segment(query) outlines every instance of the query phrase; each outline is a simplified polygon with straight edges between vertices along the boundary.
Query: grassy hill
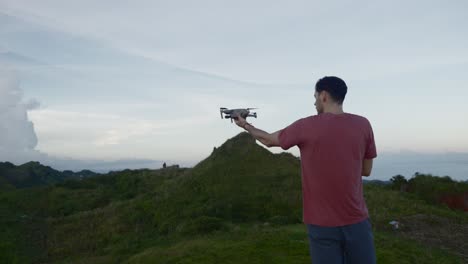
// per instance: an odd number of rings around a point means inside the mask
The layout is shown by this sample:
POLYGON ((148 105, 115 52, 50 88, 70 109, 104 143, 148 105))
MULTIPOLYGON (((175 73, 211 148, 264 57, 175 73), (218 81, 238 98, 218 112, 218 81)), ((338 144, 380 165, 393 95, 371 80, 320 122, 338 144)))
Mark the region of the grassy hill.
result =
POLYGON ((32 161, 27 163, 17 166, 9 162, 0 162, 0 190, 6 190, 16 188, 24 188, 47 185, 61 182, 68 179, 77 178, 96 176, 97 174, 89 170, 85 170, 78 172, 67 171, 61 172, 54 169, 48 166, 45 166, 37 162, 32 161))
MULTIPOLYGON (((7 228, 0 229, 0 258, 8 263, 310 263, 305 226, 301 222, 301 184, 299 159, 287 153, 274 154, 256 144, 248 134, 242 133, 214 149, 209 157, 191 169, 174 167, 157 170, 129 170, 77 180, 68 180, 52 185, 21 189, 9 189, 0 193, 0 225, 7 228)), ((467 263, 468 214, 462 211, 452 210, 446 206, 425 200, 416 194, 393 190, 391 186, 379 184, 365 184, 365 194, 374 228, 378 263, 467 263), (401 229, 393 230, 388 223, 394 219, 401 223, 401 229)))

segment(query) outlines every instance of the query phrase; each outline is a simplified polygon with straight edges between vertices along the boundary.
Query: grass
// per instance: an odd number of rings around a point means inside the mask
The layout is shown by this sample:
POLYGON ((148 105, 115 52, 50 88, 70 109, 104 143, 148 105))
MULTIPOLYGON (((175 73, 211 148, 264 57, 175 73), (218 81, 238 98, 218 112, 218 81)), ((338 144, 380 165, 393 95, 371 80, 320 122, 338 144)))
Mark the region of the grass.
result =
POLYGON ((456 210, 452 210, 445 205, 437 204, 430 204, 414 195, 393 190, 380 186, 370 184, 365 186, 364 193, 369 212, 372 218, 374 227, 377 230, 390 230, 389 222, 393 220, 398 220, 417 214, 438 216, 449 219, 454 222, 464 224, 468 224, 468 214, 462 211, 456 210))
MULTIPOLYGON (((218 220, 208 217, 179 219, 171 234, 159 234, 160 227, 156 225, 160 220, 151 218, 157 216, 154 212, 157 208, 148 194, 143 194, 131 199, 114 201, 102 207, 78 212, 72 214, 47 218, 48 257, 42 261, 46 263, 156 263, 190 263, 309 263, 308 243, 304 225, 269 221, 268 226, 261 222, 233 222, 224 220, 220 226, 218 220), (200 219, 206 219, 206 223, 215 224, 213 229, 201 229, 190 224, 196 223, 200 219)), ((413 217, 427 215, 429 224, 439 227, 437 235, 442 242, 457 239, 459 245, 464 238, 451 236, 451 228, 456 224, 464 226, 468 223, 468 216, 465 212, 451 210, 441 205, 432 205, 411 195, 391 190, 381 186, 365 185, 365 193, 374 230, 379 263, 461 263, 462 259, 456 253, 457 248, 448 248, 437 244, 429 243, 423 239, 429 237, 435 229, 428 225, 418 231, 425 232, 426 236, 416 236, 409 232, 394 232, 388 223, 390 220, 411 221, 416 225, 420 220, 413 217)), ((30 262, 19 258, 20 254, 9 254, 9 258, 13 264, 16 257, 20 263, 30 262)), ((0 245, 0 249, 15 250, 15 244, 0 245)), ((16 234, 21 234, 21 228, 18 227, 16 234)))
MULTIPOLYGON (((241 263, 270 263, 275 264, 310 263, 305 225, 293 225, 277 227, 266 227, 259 225, 243 228, 234 232, 224 233, 218 233, 177 242, 165 247, 155 247, 149 248, 140 253, 129 258, 125 263, 131 264, 158 263, 164 264, 217 263, 224 263, 228 264, 241 263)), ((417 242, 402 238, 394 234, 385 232, 376 232, 375 239, 378 263, 425 263, 456 264, 461 263, 460 258, 450 252, 425 246, 417 242)))

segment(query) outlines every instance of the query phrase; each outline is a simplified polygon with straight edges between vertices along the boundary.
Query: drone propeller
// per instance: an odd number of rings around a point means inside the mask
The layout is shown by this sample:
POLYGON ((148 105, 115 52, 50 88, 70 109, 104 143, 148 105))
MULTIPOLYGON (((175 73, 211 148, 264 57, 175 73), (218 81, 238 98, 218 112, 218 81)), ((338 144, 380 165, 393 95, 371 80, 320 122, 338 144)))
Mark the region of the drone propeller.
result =
POLYGON ((245 108, 248 110, 252 110, 257 109, 259 108, 245 108))
POLYGON ((220 115, 222 120, 223 118, 223 111, 228 109, 224 107, 220 107, 220 115))

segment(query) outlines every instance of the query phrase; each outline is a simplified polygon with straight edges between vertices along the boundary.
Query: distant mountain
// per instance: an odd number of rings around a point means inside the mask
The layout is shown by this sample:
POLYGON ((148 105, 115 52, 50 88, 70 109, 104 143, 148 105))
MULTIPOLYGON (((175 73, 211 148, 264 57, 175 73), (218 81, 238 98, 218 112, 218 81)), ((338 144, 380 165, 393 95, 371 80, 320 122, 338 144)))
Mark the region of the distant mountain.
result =
POLYGON ((79 172, 66 171, 62 172, 56 170, 48 166, 44 166, 38 162, 33 161, 17 166, 9 162, 0 162, 0 188, 24 188, 38 186, 42 186, 61 182, 68 179, 88 177, 97 175, 98 174, 88 170, 84 170, 79 172))

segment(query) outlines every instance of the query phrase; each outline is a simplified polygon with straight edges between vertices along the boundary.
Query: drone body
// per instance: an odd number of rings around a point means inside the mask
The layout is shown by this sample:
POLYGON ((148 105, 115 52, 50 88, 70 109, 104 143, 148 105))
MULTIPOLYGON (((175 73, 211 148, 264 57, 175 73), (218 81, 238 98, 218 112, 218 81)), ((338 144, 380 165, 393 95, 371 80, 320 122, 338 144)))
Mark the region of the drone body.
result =
POLYGON ((224 119, 230 118, 232 123, 233 118, 234 119, 237 119, 237 116, 240 116, 245 119, 248 117, 253 117, 257 118, 257 114, 255 113, 251 113, 250 110, 255 109, 257 108, 234 109, 229 109, 222 107, 221 106, 220 111, 221 119, 226 118, 224 119), (223 115, 224 113, 224 117, 223 115))

